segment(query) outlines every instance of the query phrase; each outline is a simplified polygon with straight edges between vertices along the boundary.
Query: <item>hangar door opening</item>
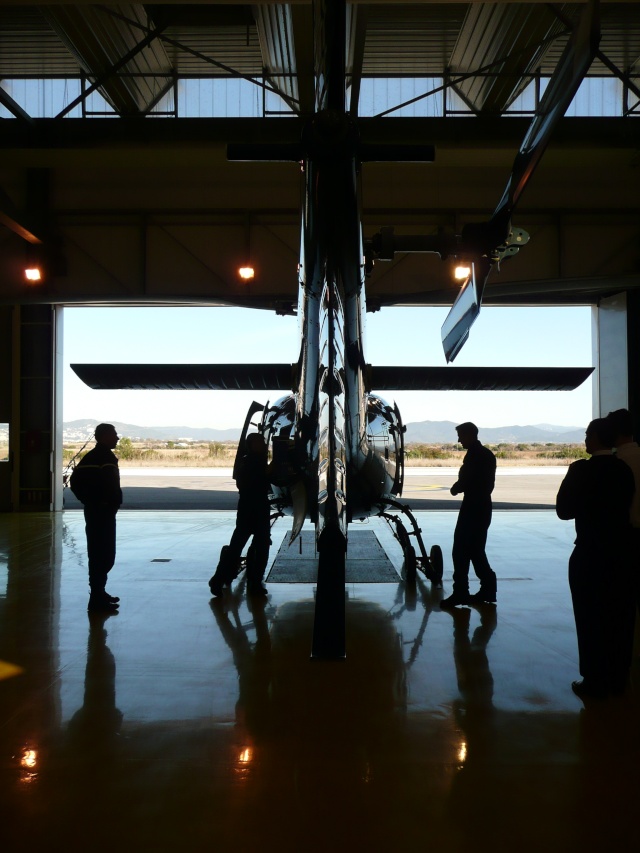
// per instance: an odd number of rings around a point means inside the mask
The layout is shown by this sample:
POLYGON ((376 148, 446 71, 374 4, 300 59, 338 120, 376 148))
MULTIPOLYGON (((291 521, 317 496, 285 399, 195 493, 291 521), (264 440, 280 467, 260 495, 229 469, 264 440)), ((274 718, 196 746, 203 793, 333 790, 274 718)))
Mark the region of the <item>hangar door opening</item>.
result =
MULTIPOLYGON (((251 401, 272 402, 284 392, 91 390, 68 367, 73 363, 141 363, 178 364, 296 362, 300 349, 297 318, 258 310, 216 307, 66 307, 65 312, 63 434, 63 467, 80 451, 90 449, 96 423, 113 422, 121 438, 118 451, 122 471, 133 477, 135 472, 153 472, 158 486, 173 498, 164 508, 194 508, 193 495, 181 494, 172 485, 176 469, 230 469, 237 439, 251 401)), ((434 442, 455 443, 455 424, 470 419, 495 436, 500 428, 521 427, 519 444, 552 443, 564 432, 574 441, 576 429, 581 433, 592 415, 592 388, 590 379, 574 392, 385 392, 389 403, 397 402, 407 429, 406 441, 420 443, 425 425, 438 430, 434 442)), ((592 366, 592 309, 586 306, 549 308, 484 308, 468 342, 456 360, 456 366, 592 366)), ((366 360, 373 365, 444 365, 440 332, 447 308, 389 308, 367 316, 365 346, 366 360)), ((65 491, 64 507, 74 507, 73 497, 65 491)))

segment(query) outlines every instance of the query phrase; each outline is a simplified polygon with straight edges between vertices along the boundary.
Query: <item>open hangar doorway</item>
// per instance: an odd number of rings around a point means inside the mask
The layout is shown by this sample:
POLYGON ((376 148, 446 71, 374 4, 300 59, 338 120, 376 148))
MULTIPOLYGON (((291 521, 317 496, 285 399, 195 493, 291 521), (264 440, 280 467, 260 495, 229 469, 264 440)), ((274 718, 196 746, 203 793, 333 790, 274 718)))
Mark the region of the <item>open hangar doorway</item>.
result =
MULTIPOLYGON (((77 451, 79 442, 90 441, 93 426, 100 421, 115 422, 122 437, 131 438, 133 433, 153 430, 167 440, 179 441, 200 432, 239 430, 254 393, 233 391, 94 391, 83 384, 70 369, 69 363, 150 363, 293 362, 299 349, 297 319, 249 309, 200 307, 69 307, 64 310, 63 413, 64 435, 77 451)), ((592 310, 588 305, 532 308, 485 308, 458 363, 477 366, 498 364, 568 366, 592 364, 592 310)), ((390 402, 398 401, 404 422, 473 420, 483 427, 525 424, 583 427, 592 415, 592 379, 574 392, 409 392, 387 393, 390 402)), ((367 316, 366 355, 371 364, 420 365, 443 362, 439 332, 446 308, 390 308, 367 316)), ((261 393, 260 402, 272 401, 283 392, 261 393)), ((55 508, 65 507, 62 494, 55 508)), ((68 463, 68 446, 62 468, 68 463)), ((63 460, 63 446, 57 456, 63 460)))
MULTIPOLYGON (((6 307, 0 313, 3 334, 0 338, 7 353, 0 366, 3 388, 0 424, 5 424, 9 440, 4 460, 0 462, 0 506, 3 511, 62 509, 62 425, 66 417, 63 404, 65 363, 70 360, 63 346, 65 320, 74 311, 126 310, 118 308, 108 309, 34 305, 6 307)), ((637 357, 635 337, 626 330, 634 326, 636 294, 628 293, 601 300, 599 307, 581 309, 591 317, 593 355, 586 362, 596 366, 593 383, 592 415, 623 406, 637 413, 637 357)), ((414 348, 414 362, 429 363, 429 354, 423 344, 429 338, 423 325, 419 338, 404 333, 401 321, 394 330, 394 319, 402 320, 402 309, 391 308, 368 316, 367 355, 371 363, 402 363, 405 357, 401 344, 414 348)), ((259 323, 261 336, 253 335, 253 342, 259 349, 258 361, 279 357, 293 362, 297 356, 297 324, 294 318, 283 318, 267 312, 241 309, 178 308, 177 311, 219 312, 222 328, 228 328, 224 321, 232 310, 244 311, 259 323), (290 323, 292 339, 282 335, 283 323, 290 323), (276 333, 268 328, 268 322, 274 322, 276 333), (286 352, 273 349, 282 345, 286 352)), ((212 346, 219 337, 213 324, 199 342, 208 349, 203 361, 232 361, 240 349, 247 362, 252 359, 247 345, 228 346, 219 357, 212 346)), ((403 398, 398 400, 405 421, 441 418, 430 394, 422 394, 418 416, 403 398)), ((219 391, 201 395, 205 423, 226 405, 219 391)), ((176 353, 186 360, 195 357, 189 350, 181 348, 173 333, 164 343, 163 362, 176 353)), ((91 336, 88 342, 89 361, 107 360, 106 350, 100 356, 101 342, 91 336)), ((539 351, 543 353, 549 340, 548 328, 535 331, 539 351)), ((488 307, 484 311, 472 334, 476 335, 495 309, 488 307)), ((112 328, 110 338, 116 347, 126 339, 112 328)), ((411 317, 426 317, 437 308, 420 311, 411 310, 411 317)), ((243 392, 228 392, 237 403, 243 392)), ((173 309, 156 308, 139 310, 169 311, 173 309)), ((153 333, 153 325, 146 324, 146 331, 153 333)), ((148 361, 149 351, 138 360, 148 361)), ((99 417, 101 413, 93 412, 86 415, 99 417)), ((121 352, 114 360, 124 360, 121 352)), ((173 392, 179 402, 181 392, 173 392)), ((590 337, 586 328, 585 341, 590 337)))

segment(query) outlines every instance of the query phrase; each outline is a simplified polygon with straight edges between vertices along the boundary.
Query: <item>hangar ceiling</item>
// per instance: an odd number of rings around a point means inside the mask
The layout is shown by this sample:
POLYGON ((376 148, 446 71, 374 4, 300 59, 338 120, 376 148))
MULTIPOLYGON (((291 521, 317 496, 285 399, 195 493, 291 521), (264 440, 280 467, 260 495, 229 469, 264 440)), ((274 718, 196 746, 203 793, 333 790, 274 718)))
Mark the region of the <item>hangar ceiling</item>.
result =
MULTIPOLYGON (((296 163, 239 163, 226 160, 226 143, 251 141, 296 142, 314 103, 311 3, 181 3, 125 4, 53 3, 42 6, 6 2, 0 8, 0 147, 0 301, 119 304, 243 304, 290 312, 296 303, 301 177, 296 163), (185 111, 184 90, 199 80, 247 80, 263 109, 258 117, 213 116, 185 111), (16 82, 38 79, 65 90, 59 104, 43 117, 41 99, 20 99, 16 82), (21 279, 25 251, 43 252, 49 265, 45 283, 27 288, 21 279), (237 279, 236 266, 249 255, 257 276, 248 286, 237 279)), ((390 225, 400 234, 431 234, 487 218, 498 202, 529 119, 517 112, 522 94, 539 86, 553 71, 584 4, 379 2, 350 5, 348 36, 348 93, 364 142, 434 143, 435 163, 369 163, 361 168, 364 237, 390 225), (394 84, 396 101, 366 112, 364 94, 375 80, 394 84), (440 98, 437 110, 396 114, 407 90, 440 98)), ((600 49, 588 75, 616 83, 621 109, 606 117, 592 113, 563 119, 519 207, 514 223, 530 232, 532 241, 491 280, 485 292, 485 304, 594 303, 604 295, 640 286, 640 4, 602 2, 600 49)), ((413 254, 375 265, 368 284, 368 305, 450 303, 455 294, 450 265, 433 255, 413 254)))

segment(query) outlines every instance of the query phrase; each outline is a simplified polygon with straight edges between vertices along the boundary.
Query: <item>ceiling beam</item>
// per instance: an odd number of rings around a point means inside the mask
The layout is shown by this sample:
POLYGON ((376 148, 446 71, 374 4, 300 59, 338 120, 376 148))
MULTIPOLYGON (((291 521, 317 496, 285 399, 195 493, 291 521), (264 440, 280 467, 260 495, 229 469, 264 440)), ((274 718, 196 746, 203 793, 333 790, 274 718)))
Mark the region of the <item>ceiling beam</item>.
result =
POLYGON ((291 5, 291 16, 294 38, 295 62, 298 74, 298 94, 299 100, 298 111, 300 115, 310 115, 314 109, 315 90, 313 56, 313 27, 311 9, 311 5, 297 5, 291 5))
POLYGON ((347 58, 347 72, 350 76, 350 113, 357 116, 359 109, 359 101, 365 48, 368 13, 368 8, 365 4, 357 7, 352 6, 349 20, 347 58))
POLYGON ((34 120, 0 85, 0 103, 15 117, 30 124, 34 120))
MULTIPOLYGON (((294 118, 251 118, 173 119, 146 121, 127 117, 91 121, 84 119, 33 119, 30 123, 6 120, 1 124, 0 149, 22 149, 55 150, 69 148, 85 148, 109 150, 117 144, 119 152, 143 147, 147 150, 203 144, 220 146, 257 137, 266 142, 294 143, 300 140, 304 122, 294 118)), ((528 118, 504 117, 448 118, 361 118, 358 123, 361 139, 367 143, 425 144, 425 139, 438 146, 463 150, 472 148, 506 150, 517 149, 530 123, 528 118)), ((553 146, 607 149, 627 148, 637 150, 637 130, 633 123, 621 117, 564 118, 554 133, 553 146)))
POLYGON ((29 243, 34 245, 42 243, 42 241, 32 228, 26 224, 26 219, 25 215, 19 212, 5 191, 0 186, 0 223, 17 235, 29 243))

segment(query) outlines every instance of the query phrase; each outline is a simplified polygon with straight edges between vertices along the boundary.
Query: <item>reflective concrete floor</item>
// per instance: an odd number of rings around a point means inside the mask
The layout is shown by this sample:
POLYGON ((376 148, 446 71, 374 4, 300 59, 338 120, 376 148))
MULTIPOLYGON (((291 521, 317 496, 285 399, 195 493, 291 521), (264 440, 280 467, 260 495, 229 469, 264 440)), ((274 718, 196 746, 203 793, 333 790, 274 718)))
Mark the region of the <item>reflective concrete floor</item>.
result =
MULTIPOLYGON (((637 850, 640 783, 640 686, 622 698, 584 705, 571 691, 569 682, 578 677, 576 644, 566 574, 573 528, 548 511, 495 513, 487 551, 499 578, 499 607, 440 612, 437 601, 450 589, 450 551, 455 512, 419 513, 427 547, 439 543, 445 554, 445 591, 434 591, 426 581, 412 591, 402 583, 349 585, 347 607, 348 657, 343 663, 310 661, 314 585, 270 584, 268 601, 248 606, 241 584, 220 603, 211 604, 207 583, 219 550, 229 537, 235 516, 227 512, 121 512, 118 521, 118 558, 109 589, 123 598, 118 616, 88 618, 83 519, 79 512, 52 515, 0 515, 0 660, 22 667, 23 673, 0 680, 0 846, 3 851, 65 850, 174 851, 407 851, 566 851, 637 850)), ((370 523, 398 569, 400 550, 383 523, 370 523)), ((277 522, 272 552, 274 556, 288 524, 277 522)), ((603 583, 603 595, 616 594, 603 583)))

